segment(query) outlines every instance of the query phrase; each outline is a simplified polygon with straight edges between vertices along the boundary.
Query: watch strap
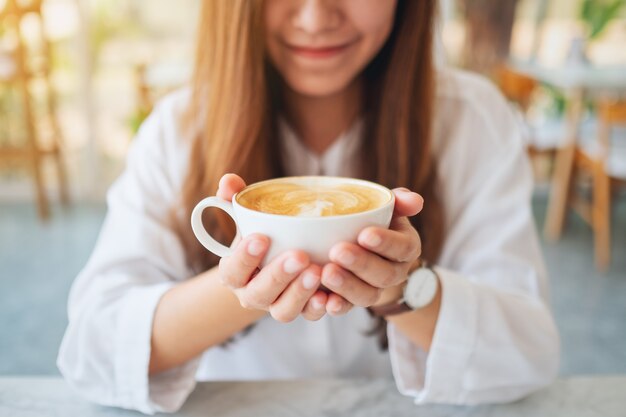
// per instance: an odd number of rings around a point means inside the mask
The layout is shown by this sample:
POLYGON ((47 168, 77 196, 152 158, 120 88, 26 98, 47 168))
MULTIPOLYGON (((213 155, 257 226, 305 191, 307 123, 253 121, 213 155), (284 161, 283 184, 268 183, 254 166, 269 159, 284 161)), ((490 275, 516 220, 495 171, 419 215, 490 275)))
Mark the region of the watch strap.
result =
MULTIPOLYGON (((383 317, 405 313, 413 310, 404 300, 404 296, 400 300, 383 305, 377 306, 371 306, 367 308, 371 315, 378 317, 383 317)), ((430 268, 430 265, 426 261, 422 259, 418 259, 416 263, 416 268, 413 269, 413 272, 418 269, 423 268, 430 268)))
POLYGON ((367 308, 373 316, 382 317, 404 313, 412 310, 410 306, 401 298, 400 302, 394 302, 379 306, 373 306, 367 308))

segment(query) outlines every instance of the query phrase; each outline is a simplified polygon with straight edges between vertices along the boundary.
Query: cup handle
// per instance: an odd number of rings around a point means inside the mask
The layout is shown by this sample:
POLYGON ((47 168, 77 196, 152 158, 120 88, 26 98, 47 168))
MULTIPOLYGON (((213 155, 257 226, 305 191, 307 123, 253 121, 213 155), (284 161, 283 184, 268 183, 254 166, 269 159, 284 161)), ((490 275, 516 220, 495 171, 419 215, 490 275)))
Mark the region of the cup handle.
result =
MULTIPOLYGON (((221 208, 224 211, 236 222, 232 203, 226 200, 214 196, 206 198, 199 202, 192 211, 191 220, 192 229, 196 237, 204 247, 213 253, 221 257, 225 257, 229 256, 233 253, 233 249, 226 246, 216 241, 205 229, 202 220, 202 214, 205 209, 211 207, 221 208)), ((239 227, 236 225, 237 230, 235 239, 237 239, 240 235, 239 227)))

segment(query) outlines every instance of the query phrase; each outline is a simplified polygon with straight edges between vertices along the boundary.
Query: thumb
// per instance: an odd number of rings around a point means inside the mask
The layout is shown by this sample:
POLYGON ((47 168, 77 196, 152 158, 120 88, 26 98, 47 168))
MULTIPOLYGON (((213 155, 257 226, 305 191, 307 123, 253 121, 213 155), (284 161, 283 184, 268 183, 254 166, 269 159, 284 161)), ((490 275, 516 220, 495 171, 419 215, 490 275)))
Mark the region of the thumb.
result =
POLYGON ((422 196, 405 188, 397 188, 392 191, 395 196, 394 216, 413 216, 421 212, 424 202, 422 196))
POLYGON ((225 200, 230 201, 232 200, 233 195, 245 188, 246 184, 242 178, 235 174, 230 173, 222 176, 220 180, 216 196, 225 200))

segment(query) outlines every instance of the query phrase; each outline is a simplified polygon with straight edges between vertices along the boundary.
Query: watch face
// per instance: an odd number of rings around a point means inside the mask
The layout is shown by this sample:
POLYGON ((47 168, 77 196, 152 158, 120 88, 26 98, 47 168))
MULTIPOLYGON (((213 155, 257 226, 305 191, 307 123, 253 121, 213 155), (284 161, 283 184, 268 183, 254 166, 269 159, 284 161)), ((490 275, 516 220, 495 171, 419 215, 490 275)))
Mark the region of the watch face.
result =
POLYGON ((413 309, 418 309, 427 306, 432 301, 436 294, 438 284, 436 275, 431 269, 425 268, 420 268, 410 275, 404 293, 404 301, 413 309))

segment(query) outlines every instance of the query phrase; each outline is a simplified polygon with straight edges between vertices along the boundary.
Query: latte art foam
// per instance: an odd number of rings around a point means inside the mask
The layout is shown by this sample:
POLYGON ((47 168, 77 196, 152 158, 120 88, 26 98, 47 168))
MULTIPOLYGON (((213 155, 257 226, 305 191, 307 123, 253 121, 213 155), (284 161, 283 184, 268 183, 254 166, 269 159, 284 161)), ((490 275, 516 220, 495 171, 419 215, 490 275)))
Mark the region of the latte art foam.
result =
POLYGON ((243 193, 236 200, 243 206, 260 212, 291 216, 314 217, 334 216, 350 214, 372 210, 384 204, 389 198, 385 193, 371 187, 349 184, 342 184, 334 186, 308 186, 299 184, 276 182, 257 187, 243 193))

